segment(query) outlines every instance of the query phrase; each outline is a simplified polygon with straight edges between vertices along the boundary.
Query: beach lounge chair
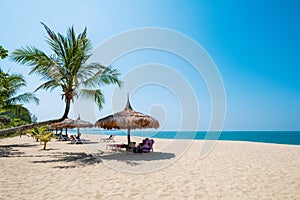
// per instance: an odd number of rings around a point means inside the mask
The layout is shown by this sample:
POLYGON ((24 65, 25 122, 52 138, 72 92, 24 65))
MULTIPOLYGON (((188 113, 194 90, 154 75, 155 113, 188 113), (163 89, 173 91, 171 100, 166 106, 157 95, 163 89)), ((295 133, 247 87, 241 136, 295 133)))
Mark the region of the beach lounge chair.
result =
POLYGON ((80 138, 80 137, 72 135, 71 134, 70 139, 72 144, 83 144, 81 139, 80 138))
POLYGON ((144 153, 147 153, 151 151, 153 152, 153 148, 154 140, 152 139, 148 139, 148 138, 144 140, 143 139, 143 144, 142 149, 144 153))
POLYGON ((136 142, 130 142, 129 145, 125 145, 126 151, 131 151, 132 152, 136 145, 136 142))
POLYGON ((60 134, 58 138, 60 142, 60 140, 66 141, 69 141, 70 140, 68 136, 69 135, 66 135, 60 134))
POLYGON ((106 150, 115 151, 120 150, 120 149, 125 147, 127 145, 123 144, 107 144, 106 146, 106 150))
POLYGON ((102 138, 101 137, 100 142, 115 142, 114 137, 115 139, 115 135, 111 135, 107 138, 102 138))
POLYGON ((130 142, 129 146, 128 144, 115 144, 117 143, 111 144, 107 144, 106 146, 106 150, 117 151, 117 150, 121 150, 122 148, 126 148, 126 152, 127 151, 133 152, 132 151, 136 144, 136 142, 130 142))

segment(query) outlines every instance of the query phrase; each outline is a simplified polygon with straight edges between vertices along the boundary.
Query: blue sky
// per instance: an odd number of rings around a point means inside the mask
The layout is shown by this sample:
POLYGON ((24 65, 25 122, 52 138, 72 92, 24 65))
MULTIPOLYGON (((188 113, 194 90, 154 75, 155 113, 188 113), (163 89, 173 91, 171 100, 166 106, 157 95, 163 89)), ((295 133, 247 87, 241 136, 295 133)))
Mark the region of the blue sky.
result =
MULTIPOLYGON (((74 25, 77 32, 83 31, 83 27, 88 26, 88 36, 95 47, 107 39, 122 32, 137 28, 150 27, 159 27, 175 30, 193 39, 205 49, 217 66, 223 81, 226 93, 226 116, 224 129, 229 130, 300 130, 300 32, 299 20, 300 16, 300 2, 295 0, 281 1, 189 1, 90 1, 36 1, 32 0, 24 1, 11 0, 1 3, 0 10, 2 14, 0 44, 10 52, 25 45, 33 45, 50 54, 49 49, 45 41, 46 34, 39 22, 43 22, 56 31, 65 33, 68 27, 74 25)), ((211 117, 210 95, 202 78, 196 74, 193 68, 189 63, 178 57, 169 53, 155 50, 145 50, 128 54, 121 57, 113 63, 122 72, 124 76, 144 64, 157 63, 167 66, 181 75, 195 93, 198 102, 200 119, 198 130, 206 130, 209 125, 211 117)), ((150 113, 162 121, 164 130, 177 130, 180 126, 182 113, 182 109, 192 110, 194 108, 182 108, 178 96, 168 89, 155 85, 148 85, 137 90, 130 96, 134 108, 145 113, 150 113)), ((39 121, 59 117, 63 114, 64 102, 59 99, 60 90, 56 90, 51 93, 41 91, 36 93, 41 101, 39 107, 32 104, 25 105, 38 117, 39 121)), ((39 77, 33 76, 28 76, 28 67, 15 64, 8 59, 0 60, 0 66, 7 71, 24 74, 29 86, 22 91, 32 91, 40 84, 39 77)), ((93 110, 93 116, 81 116, 92 121, 97 118, 102 117, 123 107, 122 103, 115 104, 112 91, 114 87, 103 88, 106 95, 106 101, 105 108, 101 111, 93 110)), ((77 110, 71 112, 70 117, 77 115, 77 110)), ((178 80, 178 89, 183 85, 178 80)), ((157 76, 168 77, 166 73, 157 76)))

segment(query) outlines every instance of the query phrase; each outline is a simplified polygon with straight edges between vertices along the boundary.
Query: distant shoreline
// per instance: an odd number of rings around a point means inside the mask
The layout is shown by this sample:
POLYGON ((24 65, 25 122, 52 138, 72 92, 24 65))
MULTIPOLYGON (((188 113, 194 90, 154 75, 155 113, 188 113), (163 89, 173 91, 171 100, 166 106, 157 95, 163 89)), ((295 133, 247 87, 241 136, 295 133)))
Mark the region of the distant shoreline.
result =
MULTIPOLYGON (((300 131, 222 131, 220 135, 214 132, 209 132, 208 136, 206 131, 201 131, 194 132, 190 131, 181 132, 173 131, 155 131, 151 130, 146 132, 145 130, 141 131, 136 130, 131 132, 131 136, 136 136, 156 138, 169 139, 179 139, 202 140, 215 140, 238 141, 252 142, 267 143, 279 144, 294 145, 300 145, 300 131)), ((100 134, 108 135, 113 134, 123 136, 127 134, 127 130, 107 130, 83 129, 79 131, 83 134, 97 134, 102 135, 100 134)), ((75 129, 71 130, 68 130, 68 133, 73 134, 77 133, 75 129)))

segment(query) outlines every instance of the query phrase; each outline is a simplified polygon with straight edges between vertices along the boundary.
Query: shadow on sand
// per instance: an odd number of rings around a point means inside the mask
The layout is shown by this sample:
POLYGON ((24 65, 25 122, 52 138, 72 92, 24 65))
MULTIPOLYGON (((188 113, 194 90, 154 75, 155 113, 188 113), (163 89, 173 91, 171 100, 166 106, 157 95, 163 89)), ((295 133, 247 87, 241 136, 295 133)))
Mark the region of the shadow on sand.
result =
POLYGON ((61 152, 63 153, 58 153, 50 155, 45 156, 46 159, 42 160, 34 161, 31 162, 34 163, 61 163, 59 164, 63 163, 63 165, 54 166, 53 168, 73 168, 81 166, 93 165, 101 162, 101 160, 88 154, 84 153, 79 153, 61 152), (70 165, 65 165, 65 164, 69 164, 70 165))
POLYGON ((158 152, 144 153, 140 153, 122 152, 116 152, 118 153, 113 153, 104 155, 100 155, 99 157, 104 160, 117 160, 121 162, 140 161, 147 161, 162 160, 166 160, 170 159, 175 158, 175 154, 171 153, 163 152, 158 152))
POLYGON ((117 152, 113 153, 106 153, 98 157, 102 160, 102 162, 111 167, 118 170, 130 172, 137 172, 136 170, 143 170, 138 172, 140 172, 152 171, 158 167, 158 166, 162 166, 169 162, 174 158, 176 157, 174 153, 162 152, 141 153, 121 152, 117 152), (116 162, 109 162, 111 161, 118 161, 116 162), (130 168, 126 168, 126 166, 128 167, 130 168))
POLYGON ((24 144, 0 145, 0 157, 34 157, 40 160, 32 160, 31 163, 45 163, 43 164, 51 163, 55 163, 54 166, 52 165, 53 168, 71 168, 82 167, 96 164, 100 163, 104 161, 110 161, 115 160, 119 162, 125 163, 127 165, 138 165, 141 163, 138 161, 148 161, 167 160, 175 158, 175 154, 171 153, 164 152, 138 153, 127 152, 125 151, 109 152, 103 153, 105 152, 99 150, 99 153, 89 154, 82 152, 55 152, 47 151, 50 153, 44 154, 28 154, 20 150, 23 148, 30 148, 35 147, 40 145, 38 144, 29 144, 24 144))
POLYGON ((57 163, 58 165, 52 167, 55 168, 71 168, 82 167, 97 164, 103 162, 103 161, 114 160, 124 163, 128 165, 138 165, 138 161, 145 161, 164 160, 173 159, 176 155, 172 153, 156 152, 140 154, 137 154, 125 152, 121 152, 108 154, 104 154, 102 151, 97 154, 92 154, 94 155, 83 153, 77 153, 61 152, 63 153, 58 153, 51 155, 45 156, 43 160, 33 161, 31 163, 45 163, 43 164, 52 163, 57 163))
POLYGON ((37 144, 14 144, 10 145, 0 145, 0 157, 14 157, 19 156, 23 154, 25 153, 23 152, 19 152, 21 151, 17 148, 29 148, 37 146, 37 144))

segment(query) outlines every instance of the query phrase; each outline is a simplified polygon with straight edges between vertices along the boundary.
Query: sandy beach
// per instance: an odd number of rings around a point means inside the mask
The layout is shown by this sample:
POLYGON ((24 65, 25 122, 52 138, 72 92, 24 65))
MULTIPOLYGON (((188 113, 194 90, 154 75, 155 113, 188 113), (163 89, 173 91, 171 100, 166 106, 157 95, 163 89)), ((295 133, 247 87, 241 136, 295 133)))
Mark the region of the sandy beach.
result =
MULTIPOLYGON (((125 199, 242 199, 300 199, 300 146, 243 142, 219 141, 209 155, 205 159, 200 159, 199 154, 204 141, 198 141, 155 139, 154 152, 141 154, 137 154, 121 151, 112 151, 106 148, 106 143, 98 142, 102 136, 96 135, 83 135, 84 143, 83 145, 53 140, 47 144, 48 150, 42 150, 42 145, 30 137, 24 136, 20 137, 0 139, 0 166, 1 170, 0 185, 0 191, 1 199, 125 199)), ((117 136, 116 143, 125 143, 126 138, 117 136)), ((132 137, 132 141, 141 141, 142 138, 132 137)))

